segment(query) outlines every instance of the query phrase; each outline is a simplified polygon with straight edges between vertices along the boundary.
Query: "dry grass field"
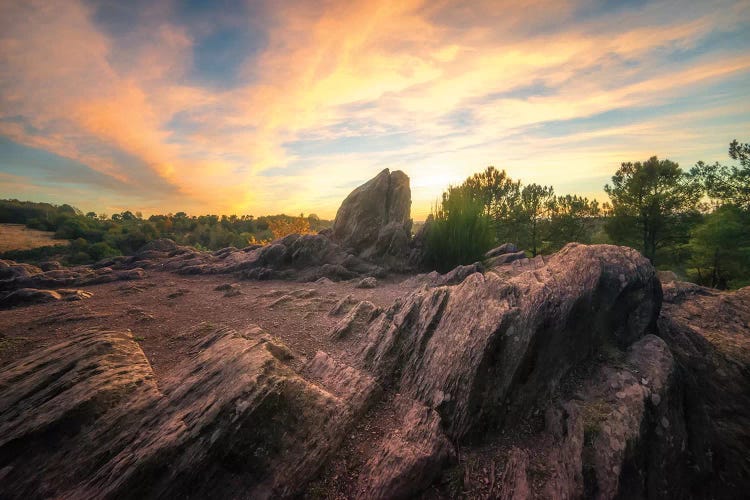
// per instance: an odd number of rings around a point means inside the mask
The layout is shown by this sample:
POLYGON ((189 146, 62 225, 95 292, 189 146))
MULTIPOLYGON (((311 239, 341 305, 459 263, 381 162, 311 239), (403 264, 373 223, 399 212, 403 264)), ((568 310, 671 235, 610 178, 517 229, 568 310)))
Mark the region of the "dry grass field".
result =
POLYGON ((66 244, 68 240, 54 239, 54 233, 32 229, 28 228, 21 224, 0 224, 0 252, 12 250, 21 250, 59 244, 66 244))

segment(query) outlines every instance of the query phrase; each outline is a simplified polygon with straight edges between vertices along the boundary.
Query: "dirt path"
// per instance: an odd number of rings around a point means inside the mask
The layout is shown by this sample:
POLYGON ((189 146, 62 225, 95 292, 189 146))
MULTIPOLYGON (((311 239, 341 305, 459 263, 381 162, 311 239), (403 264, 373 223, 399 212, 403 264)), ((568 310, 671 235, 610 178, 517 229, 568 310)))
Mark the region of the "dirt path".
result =
POLYGON ((326 335, 339 319, 328 316, 328 312, 337 301, 349 295, 358 300, 368 300, 381 307, 389 306, 395 298, 411 290, 400 285, 398 279, 382 282, 375 289, 357 289, 352 282, 318 284, 275 281, 235 281, 226 275, 185 277, 163 272, 149 272, 146 279, 127 282, 116 282, 86 287, 94 296, 83 301, 49 303, 17 308, 0 312, 0 362, 7 363, 34 349, 64 339, 72 330, 96 327, 130 329, 151 363, 159 380, 167 377, 180 362, 181 346, 175 340, 179 335, 204 323, 227 326, 240 331, 256 325, 284 341, 297 357, 308 359, 318 350, 336 350, 326 335), (217 286, 235 282, 240 295, 225 296, 226 292, 214 290, 217 286))

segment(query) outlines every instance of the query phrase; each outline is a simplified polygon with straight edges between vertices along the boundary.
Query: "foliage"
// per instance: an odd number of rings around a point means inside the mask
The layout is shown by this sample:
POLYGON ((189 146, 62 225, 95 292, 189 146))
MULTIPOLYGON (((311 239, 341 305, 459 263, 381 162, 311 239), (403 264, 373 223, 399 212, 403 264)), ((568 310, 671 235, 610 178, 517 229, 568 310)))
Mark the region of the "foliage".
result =
POLYGON ((260 242, 266 242, 287 231, 298 232, 315 232, 330 226, 330 222, 321 220, 315 215, 294 217, 283 215, 266 216, 257 218, 249 215, 238 215, 221 216, 213 215, 189 216, 183 212, 164 215, 153 215, 145 220, 139 212, 126 211, 114 214, 110 217, 89 212, 84 214, 69 205, 57 206, 45 203, 24 202, 16 200, 0 200, 0 222, 19 223, 38 229, 54 232, 57 238, 70 240, 71 244, 67 246, 43 247, 31 250, 6 252, 3 256, 14 260, 39 261, 55 258, 70 264, 86 264, 117 255, 129 255, 149 241, 159 238, 170 238, 180 244, 190 245, 200 249, 214 250, 231 246, 242 247, 260 242))
POLYGON ((520 219, 522 226, 526 229, 521 233, 525 237, 519 240, 520 245, 530 249, 534 257, 538 252, 538 246, 541 235, 540 225, 548 219, 554 198, 554 192, 552 186, 543 186, 536 184, 531 184, 523 187, 521 192, 520 213, 520 219))
POLYGON ((568 195, 555 197, 553 187, 534 184, 524 185, 519 181, 515 181, 504 172, 490 166, 482 172, 469 176, 461 186, 474 200, 482 203, 484 214, 490 218, 494 235, 495 243, 512 242, 531 251, 533 256, 541 252, 556 251, 566 243, 572 241, 588 242, 592 240, 594 231, 599 227, 595 223, 601 215, 598 202, 575 196, 568 195))
POLYGON ((310 221, 301 214, 299 217, 289 218, 279 218, 271 220, 268 223, 274 239, 279 239, 291 234, 309 234, 314 233, 310 227, 310 221))
POLYGON ((597 201, 575 195, 565 195, 556 197, 550 201, 549 220, 549 226, 547 234, 548 242, 548 250, 557 251, 569 242, 589 243, 593 242, 596 224, 602 212, 597 201))
POLYGON ((750 144, 740 144, 736 139, 729 145, 729 156, 734 160, 738 161, 740 165, 723 165, 718 162, 710 165, 700 161, 691 169, 690 174, 697 182, 701 183, 706 194, 711 199, 713 207, 729 204, 734 205, 744 210, 750 210, 750 144))
POLYGON ((750 277, 750 213, 732 205, 724 205, 705 217, 704 221, 693 230, 689 245, 691 252, 688 274, 691 279, 700 284, 721 289, 745 285, 750 277))
POLYGON ((472 198, 482 203, 486 215, 490 218, 496 241, 509 241, 518 242, 522 229, 522 222, 519 215, 521 200, 521 183, 510 178, 505 171, 498 171, 494 166, 490 166, 481 173, 477 173, 466 179, 462 186, 470 194, 472 198))
POLYGON ((678 164, 668 160, 659 160, 654 156, 645 162, 623 163, 612 178, 612 184, 605 185, 605 190, 611 199, 613 212, 606 229, 614 241, 636 247, 655 264, 658 250, 666 250, 687 242, 689 222, 697 215, 697 206, 702 194, 700 184, 681 170, 678 164))
POLYGON ((463 187, 451 187, 443 194, 441 203, 433 211, 434 219, 427 230, 426 249, 426 259, 434 268, 442 272, 448 271, 458 265, 468 264, 481 260, 485 252, 491 248, 494 242, 490 219, 485 210, 484 204, 467 189, 463 187))

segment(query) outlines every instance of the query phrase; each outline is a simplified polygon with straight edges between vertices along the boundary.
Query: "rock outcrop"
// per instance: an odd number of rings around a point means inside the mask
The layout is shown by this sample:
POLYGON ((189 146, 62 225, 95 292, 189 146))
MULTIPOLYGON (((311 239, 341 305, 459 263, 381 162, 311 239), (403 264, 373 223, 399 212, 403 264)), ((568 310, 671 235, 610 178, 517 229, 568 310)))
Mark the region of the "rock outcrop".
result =
POLYGON ((374 178, 352 191, 343 202, 337 212, 333 227, 332 239, 344 248, 351 249, 354 254, 365 259, 382 263, 392 268, 401 268, 406 266, 408 257, 412 222, 410 217, 411 195, 408 176, 400 171, 391 172, 386 168, 374 178))
POLYGON ((52 290, 29 288, 21 288, 10 292, 0 293, 0 309, 10 308, 16 306, 58 301, 63 300, 73 301, 86 299, 92 297, 92 293, 77 289, 62 289, 52 290))
MULTIPOLYGON (((487 268, 469 266, 426 282, 383 309, 366 300, 325 298, 314 288, 270 291, 264 296, 273 308, 299 307, 310 300, 331 326, 324 349, 305 359, 257 326, 238 331, 204 324, 173 339, 187 347, 178 371, 158 383, 146 356, 128 331, 92 330, 69 334, 63 342, 39 348, 0 370, 0 494, 3 498, 42 497, 222 497, 283 498, 319 494, 320 484, 307 486, 332 464, 348 464, 354 447, 358 462, 334 480, 349 482, 344 496, 361 498, 468 497, 513 498, 737 498, 750 489, 748 458, 750 419, 750 289, 724 294, 676 281, 662 286, 652 265, 636 251, 624 247, 571 244, 552 256, 519 259, 487 268), (365 445, 346 447, 347 436, 367 436, 365 445), (361 422, 373 423, 377 428, 358 435, 361 422)), ((294 254, 299 235, 266 247, 262 260, 267 264, 294 254)), ((143 251, 162 265, 177 263, 182 250, 163 242, 143 251)), ((211 266, 242 266, 230 250, 212 254, 211 266)), ((507 248, 490 259, 519 253, 507 248)))
POLYGON ((158 240, 150 243, 130 257, 119 257, 103 261, 94 267, 109 266, 118 269, 140 268, 171 271, 180 274, 232 274, 240 279, 263 280, 276 279, 309 282, 324 278, 339 281, 362 277, 382 277, 387 273, 383 267, 356 256, 344 249, 322 234, 306 235, 292 234, 274 241, 267 245, 252 245, 242 249, 228 248, 213 252, 202 252, 192 248, 177 245, 170 240, 158 240))
POLYGON ((543 267, 506 279, 491 274, 474 273, 457 286, 432 288, 417 292, 399 301, 373 321, 365 336, 360 355, 364 366, 385 385, 395 384, 401 392, 437 410, 449 435, 455 440, 500 425, 508 417, 527 417, 526 413, 549 398, 567 373, 603 348, 623 350, 646 334, 655 331, 660 302, 660 287, 653 268, 637 251, 620 247, 604 246, 594 247, 571 244, 550 258, 543 267))
POLYGON ((356 189, 346 198, 339 209, 332 229, 316 234, 291 234, 265 245, 250 245, 241 249, 231 247, 211 252, 200 251, 164 238, 149 242, 131 256, 121 256, 105 259, 93 265, 66 269, 56 263, 45 263, 44 270, 35 266, 0 260, 0 292, 25 288, 48 289, 93 284, 122 279, 135 279, 143 276, 143 269, 167 270, 183 274, 233 274, 240 279, 263 280, 275 279, 301 281, 316 281, 323 278, 338 281, 360 278, 384 277, 389 271, 404 271, 411 268, 409 261, 412 222, 410 216, 411 197, 408 177, 402 171, 391 172, 386 169, 374 178, 356 189))
POLYGON ((139 279, 145 276, 144 270, 136 266, 127 270, 117 270, 104 266, 96 268, 81 266, 72 268, 54 269, 44 271, 40 268, 31 264, 19 263, 8 260, 0 260, 0 292, 17 290, 23 288, 43 289, 91 285, 115 281, 139 279))
POLYGON ((62 300, 78 300, 90 297, 91 293, 81 290, 67 288, 84 286, 123 280, 135 280, 143 278, 145 274, 144 270, 136 266, 130 269, 123 269, 115 270, 110 267, 103 267, 94 268, 83 266, 72 268, 63 268, 57 263, 47 263, 41 268, 30 264, 20 263, 9 260, 0 260, 0 309, 23 305, 62 300))
MULTIPOLYGON (((245 497, 249 498, 288 497, 299 492, 336 448, 346 430, 377 387, 372 379, 352 371, 337 387, 337 395, 304 380, 286 364, 293 357, 285 347, 256 327, 245 332, 201 327, 184 336, 193 345, 184 370, 162 389, 158 387, 146 357, 129 333, 116 331, 89 331, 74 336, 68 341, 40 351, 4 369, 0 374, 0 481, 3 498, 54 497, 96 498, 109 497, 245 497)), ((329 359, 316 359, 310 368, 312 376, 329 377, 340 373, 329 359)))
POLYGON ((228 248, 212 252, 201 252, 189 247, 180 246, 167 239, 156 240, 147 244, 132 256, 107 259, 93 267, 100 268, 130 269, 135 267, 169 270, 184 274, 209 274, 236 273, 240 278, 257 280, 280 279, 302 281, 314 281, 323 278, 339 281, 362 277, 382 277, 389 271, 404 271, 410 269, 411 222, 410 215, 411 196, 408 177, 401 171, 391 172, 387 169, 356 189, 345 199, 339 209, 332 229, 315 235, 292 234, 274 241, 267 245, 252 245, 242 249, 228 248))
POLYGON ((679 281, 672 281, 664 286, 664 305, 659 321, 659 333, 670 347, 678 366, 681 379, 686 431, 685 452, 689 473, 684 476, 690 492, 698 498, 740 498, 750 489, 750 344, 750 286, 734 292, 722 292, 679 281))

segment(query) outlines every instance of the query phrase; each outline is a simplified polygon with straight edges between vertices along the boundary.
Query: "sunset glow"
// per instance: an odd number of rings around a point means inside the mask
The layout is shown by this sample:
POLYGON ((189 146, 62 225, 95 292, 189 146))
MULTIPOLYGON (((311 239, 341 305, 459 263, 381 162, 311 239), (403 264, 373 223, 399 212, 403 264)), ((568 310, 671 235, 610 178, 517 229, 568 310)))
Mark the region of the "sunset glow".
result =
POLYGON ((0 4, 0 197, 73 204, 85 211, 118 211, 261 214, 306 212, 330 218, 347 192, 386 167, 405 171, 412 179, 414 219, 423 219, 445 186, 489 165, 506 169, 513 178, 553 185, 555 190, 605 198, 602 188, 621 161, 642 160, 656 154, 688 167, 698 160, 726 160, 726 145, 735 137, 746 140, 750 124, 750 9, 748 1, 702 2, 627 2, 578 0, 553 2, 285 1, 10 1, 0 4))

